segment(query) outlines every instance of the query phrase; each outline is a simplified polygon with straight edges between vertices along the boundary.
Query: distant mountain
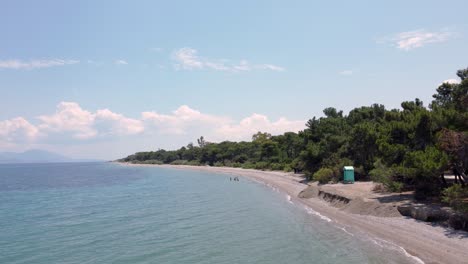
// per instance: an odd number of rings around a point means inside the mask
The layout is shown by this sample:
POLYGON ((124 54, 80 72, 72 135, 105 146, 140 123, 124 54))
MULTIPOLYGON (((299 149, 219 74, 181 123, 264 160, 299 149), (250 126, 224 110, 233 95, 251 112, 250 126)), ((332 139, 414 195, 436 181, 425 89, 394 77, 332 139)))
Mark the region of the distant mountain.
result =
POLYGON ((30 150, 23 152, 19 153, 11 152, 0 152, 0 163, 42 163, 65 162, 76 162, 97 161, 95 160, 82 160, 74 159, 67 157, 63 156, 59 154, 43 150, 30 150))

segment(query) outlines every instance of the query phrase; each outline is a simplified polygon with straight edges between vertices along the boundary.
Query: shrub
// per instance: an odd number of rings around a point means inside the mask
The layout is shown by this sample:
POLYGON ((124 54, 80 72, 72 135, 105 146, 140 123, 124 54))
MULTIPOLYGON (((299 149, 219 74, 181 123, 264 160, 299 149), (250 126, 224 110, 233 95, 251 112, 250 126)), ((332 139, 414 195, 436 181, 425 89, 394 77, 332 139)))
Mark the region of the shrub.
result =
POLYGON ((448 188, 443 191, 443 196, 442 200, 447 203, 455 209, 464 212, 468 212, 468 189, 463 187, 458 184, 456 184, 448 188))
POLYGON ((223 167, 224 165, 224 163, 222 162, 216 162, 212 165, 215 167, 223 167))
POLYGON ((264 170, 269 168, 268 163, 266 162, 258 162, 254 164, 254 169, 260 170, 264 170))
POLYGON ((401 182, 397 181, 394 179, 395 171, 391 168, 386 167, 380 160, 377 160, 374 164, 374 169, 369 172, 370 177, 372 181, 380 183, 384 186, 385 190, 392 192, 400 192, 403 190, 404 184, 401 182))
POLYGON ((334 171, 328 168, 321 168, 321 169, 314 173, 312 178, 313 178, 314 181, 318 181, 321 184, 325 184, 332 180, 334 176, 334 171))
POLYGON ((283 171, 286 172, 292 172, 293 170, 290 165, 286 165, 283 167, 283 171))
POLYGON ((241 168, 242 166, 242 164, 237 162, 233 162, 235 163, 232 163, 232 167, 237 168, 241 168))
POLYGON ((172 165, 187 165, 188 161, 186 160, 175 160, 170 163, 172 165))
POLYGON ((403 189, 404 185, 402 182, 394 181, 390 182, 390 183, 386 185, 386 189, 387 188, 392 192, 399 192, 401 193, 403 189))
POLYGON ((284 169, 284 165, 279 163, 272 163, 270 166, 271 170, 282 171, 284 169))
POLYGON ((147 160, 141 163, 146 164, 160 165, 164 164, 162 161, 158 160, 147 160))
POLYGON ((254 164, 250 162, 245 162, 247 163, 243 163, 242 166, 243 169, 254 169, 255 167, 255 165, 254 164))
POLYGON ((185 164, 187 165, 194 166, 201 166, 200 162, 196 160, 191 160, 193 161, 189 161, 185 164))
POLYGON ((224 164, 220 166, 230 167, 233 167, 234 162, 233 162, 229 160, 225 160, 225 161, 221 163, 224 164))
POLYGON ((160 165, 164 164, 164 162, 159 160, 146 160, 142 161, 136 160, 132 160, 131 163, 134 164, 147 164, 156 165, 160 165))

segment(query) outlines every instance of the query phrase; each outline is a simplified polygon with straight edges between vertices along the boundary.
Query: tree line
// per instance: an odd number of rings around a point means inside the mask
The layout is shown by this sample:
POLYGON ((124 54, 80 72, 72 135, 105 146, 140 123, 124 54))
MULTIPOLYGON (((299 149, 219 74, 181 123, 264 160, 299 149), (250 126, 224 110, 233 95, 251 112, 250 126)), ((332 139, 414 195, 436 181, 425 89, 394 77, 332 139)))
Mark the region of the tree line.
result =
POLYGON ((303 131, 286 133, 274 136, 265 132, 259 132, 252 136, 252 141, 211 143, 200 137, 195 145, 191 143, 177 150, 161 150, 136 153, 120 160, 125 162, 155 164, 226 166, 265 170, 278 170, 302 172, 310 179, 323 183, 340 181, 342 174, 342 170, 345 165, 354 166, 357 180, 373 180, 382 183, 389 191, 415 190, 416 198, 439 197, 442 193, 444 198, 455 206, 465 206, 464 200, 468 195, 465 184, 468 180, 468 68, 456 71, 461 83, 443 83, 436 90, 431 103, 426 107, 421 100, 407 101, 401 103, 401 109, 387 109, 381 104, 359 107, 350 111, 347 116, 332 106, 323 110, 324 116, 308 120, 303 131), (444 172, 455 175, 455 184, 451 187, 443 176, 444 172))

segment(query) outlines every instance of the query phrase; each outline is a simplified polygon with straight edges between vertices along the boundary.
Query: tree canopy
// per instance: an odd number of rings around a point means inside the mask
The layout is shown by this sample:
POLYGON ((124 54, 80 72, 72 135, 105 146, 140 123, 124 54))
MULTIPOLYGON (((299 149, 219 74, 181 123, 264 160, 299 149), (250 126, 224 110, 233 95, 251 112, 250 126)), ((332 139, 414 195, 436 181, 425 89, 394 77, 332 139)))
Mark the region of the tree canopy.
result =
POLYGON ((187 146, 173 151, 160 150, 136 153, 120 160, 126 162, 180 164, 221 166, 290 171, 301 171, 311 178, 315 175, 318 180, 340 181, 343 166, 350 165, 355 166, 357 179, 371 179, 387 183, 390 189, 413 188, 425 195, 438 195, 445 186, 439 175, 449 170, 458 176, 461 183, 467 182, 468 157, 468 68, 457 72, 460 83, 444 83, 437 87, 434 99, 426 108, 421 100, 407 101, 401 103, 401 109, 386 109, 383 105, 377 104, 355 108, 347 115, 333 107, 325 108, 323 117, 314 117, 308 120, 303 131, 285 133, 281 135, 272 135, 266 132, 259 132, 252 136, 252 141, 209 143, 201 136, 197 141, 198 147, 191 143, 187 146))

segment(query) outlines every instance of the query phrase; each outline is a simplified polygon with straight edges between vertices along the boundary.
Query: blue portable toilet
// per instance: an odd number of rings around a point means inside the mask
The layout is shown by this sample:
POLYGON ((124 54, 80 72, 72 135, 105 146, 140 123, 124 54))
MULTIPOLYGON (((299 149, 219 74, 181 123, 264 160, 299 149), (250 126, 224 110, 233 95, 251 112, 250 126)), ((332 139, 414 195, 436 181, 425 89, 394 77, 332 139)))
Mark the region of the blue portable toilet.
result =
POLYGON ((344 166, 344 170, 343 168, 344 174, 344 183, 353 183, 355 182, 354 173, 354 167, 352 166, 344 166))

